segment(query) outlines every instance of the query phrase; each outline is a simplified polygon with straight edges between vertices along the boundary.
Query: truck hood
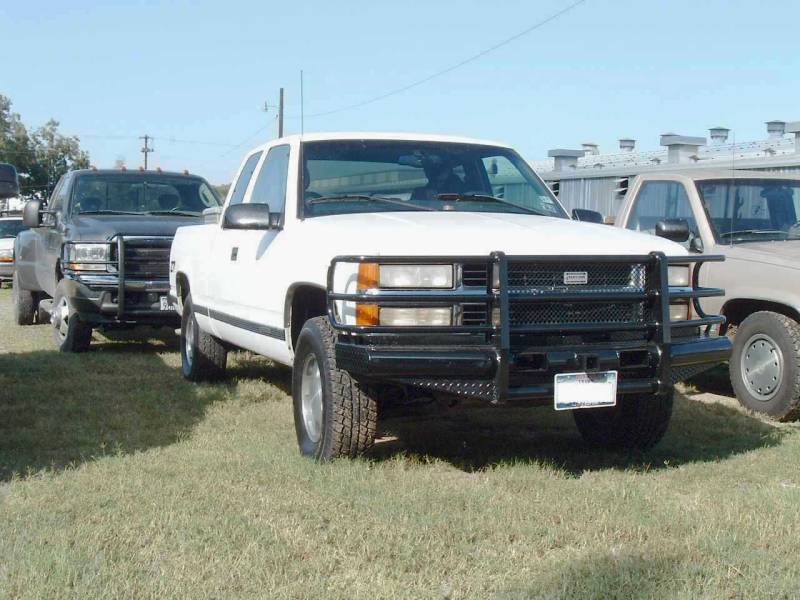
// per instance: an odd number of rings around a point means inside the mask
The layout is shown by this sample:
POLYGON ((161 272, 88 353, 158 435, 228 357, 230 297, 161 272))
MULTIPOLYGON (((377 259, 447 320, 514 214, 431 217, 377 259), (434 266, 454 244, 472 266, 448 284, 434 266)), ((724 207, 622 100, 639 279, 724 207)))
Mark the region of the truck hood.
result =
POLYGON ((770 264, 795 269, 800 268, 800 240, 793 240, 789 241, 776 241, 745 243, 727 246, 717 246, 716 250, 724 254, 731 259, 770 264))
POLYGON ((688 254, 683 246, 662 238, 605 225, 587 223, 558 218, 528 215, 466 212, 386 212, 318 217, 306 219, 300 226, 305 229, 301 239, 313 239, 318 244, 337 249, 337 254, 405 255, 456 255, 475 256, 497 251, 519 255, 641 255, 656 251, 677 257, 688 254))
POLYGON ((176 229, 182 226, 202 224, 202 217, 170 216, 162 215, 87 215, 74 217, 69 226, 68 236, 74 240, 98 241, 107 240, 117 235, 138 236, 174 236, 176 229))

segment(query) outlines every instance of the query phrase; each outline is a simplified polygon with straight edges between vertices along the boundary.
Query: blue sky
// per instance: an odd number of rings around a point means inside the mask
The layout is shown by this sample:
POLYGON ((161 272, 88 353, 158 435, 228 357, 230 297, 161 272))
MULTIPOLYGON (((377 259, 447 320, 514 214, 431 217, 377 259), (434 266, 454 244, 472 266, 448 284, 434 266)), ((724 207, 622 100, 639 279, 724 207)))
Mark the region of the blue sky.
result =
MULTIPOLYGON (((215 183, 228 182, 247 148, 275 135, 273 116, 260 110, 265 100, 276 104, 278 87, 286 87, 288 116, 299 114, 299 70, 304 69, 306 114, 352 104, 426 76, 514 34, 569 4, 572 0, 443 1, 318 1, 283 2, 238 0, 192 2, 45 0, 0 3, 0 38, 4 49, 0 69, 0 93, 7 94, 28 125, 39 125, 52 116, 61 122, 63 132, 78 134, 96 166, 110 166, 121 157, 132 167, 141 164, 139 134, 156 137, 152 165, 201 173, 215 183), (223 144, 239 144, 264 125, 268 129, 235 149, 223 144)), ((354 110, 305 121, 305 131, 371 130, 441 132, 508 141, 530 159, 542 158, 550 147, 575 147, 592 140, 608 151, 616 149, 618 137, 633 136, 642 149, 657 147, 659 134, 670 131, 688 135, 706 135, 708 126, 724 125, 734 130, 739 141, 764 138, 767 119, 800 120, 800 55, 795 24, 800 21, 800 3, 787 1, 751 2, 732 0, 591 0, 554 22, 458 70, 397 96, 354 110)), ((299 120, 289 118, 286 132, 298 132, 299 120)))

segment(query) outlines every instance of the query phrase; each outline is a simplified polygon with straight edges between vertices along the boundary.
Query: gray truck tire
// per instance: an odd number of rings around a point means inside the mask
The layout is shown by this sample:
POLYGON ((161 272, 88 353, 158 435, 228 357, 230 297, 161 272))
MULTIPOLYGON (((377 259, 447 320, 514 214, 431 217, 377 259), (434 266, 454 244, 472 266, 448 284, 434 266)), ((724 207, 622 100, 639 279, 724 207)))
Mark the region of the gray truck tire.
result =
POLYGON ((219 380, 224 378, 227 364, 227 349, 214 337, 200 328, 195 317, 190 293, 184 301, 181 324, 180 345, 181 355, 182 373, 185 378, 194 382, 219 380))
POLYGON ((760 311, 749 316, 738 327, 734 338, 732 355, 730 361, 730 375, 733 388, 740 403, 746 408, 782 421, 788 421, 800 418, 800 324, 791 318, 781 314, 768 311, 760 311))
POLYGON ((19 281, 18 273, 14 272, 12 280, 13 283, 12 296, 14 319, 18 325, 33 325, 36 313, 36 309, 37 295, 33 292, 22 288, 19 281))
POLYGON ((53 331, 53 339, 60 352, 83 352, 89 349, 92 336, 92 327, 81 319, 79 314, 74 311, 65 292, 64 279, 57 284, 53 301, 53 309, 50 320, 53 331))
POLYGON ((653 395, 649 394, 620 395, 616 407, 581 409, 573 411, 573 416, 578 429, 585 441, 593 445, 615 450, 632 450, 645 451, 653 447, 662 439, 668 428, 673 406, 673 393, 671 389, 669 393, 653 395))
POLYGON ((374 391, 352 378, 348 372, 337 369, 335 355, 335 333, 326 316, 308 319, 299 335, 292 374, 292 392, 296 433, 301 453, 322 462, 342 457, 354 458, 370 449, 374 442, 377 423, 378 409, 374 391))

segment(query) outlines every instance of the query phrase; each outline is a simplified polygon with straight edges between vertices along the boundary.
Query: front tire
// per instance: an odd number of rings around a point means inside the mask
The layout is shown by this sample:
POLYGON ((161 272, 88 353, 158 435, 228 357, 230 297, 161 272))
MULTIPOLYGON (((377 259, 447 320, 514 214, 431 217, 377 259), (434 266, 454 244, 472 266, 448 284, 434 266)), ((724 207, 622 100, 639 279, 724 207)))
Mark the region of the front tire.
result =
POLYGON ((760 311, 749 316, 738 327, 734 339, 730 367, 731 382, 739 402, 746 408, 782 421, 789 421, 800 417, 800 324, 787 316, 769 311, 760 311))
POLYGON ((19 325, 33 325, 37 309, 36 304, 37 297, 35 293, 22 288, 19 281, 18 273, 15 271, 12 277, 12 283, 13 287, 12 294, 13 309, 15 322, 19 325))
POLYGON ((673 405, 673 390, 667 393, 654 395, 646 394, 625 395, 618 398, 617 405, 613 407, 582 409, 573 411, 573 416, 578 429, 585 441, 593 445, 615 450, 627 450, 646 451, 656 445, 663 437, 667 430, 671 417, 673 405))
POLYGON ((74 310, 66 293, 65 280, 61 279, 57 286, 53 300, 53 308, 50 321, 53 331, 53 339, 60 352, 83 352, 89 349, 92 336, 92 327, 81 319, 80 315, 74 310))
POLYGON ((191 293, 184 299, 182 316, 180 343, 182 370, 183 376, 187 379, 194 382, 219 380, 225 377, 227 362, 227 351, 217 339, 200 328, 197 322, 193 308, 191 293))
POLYGON ((322 462, 341 457, 353 458, 367 451, 374 443, 377 421, 377 402, 373 391, 351 377, 349 373, 337 368, 335 357, 335 333, 326 316, 308 319, 299 335, 294 363, 292 388, 296 434, 301 453, 322 462))

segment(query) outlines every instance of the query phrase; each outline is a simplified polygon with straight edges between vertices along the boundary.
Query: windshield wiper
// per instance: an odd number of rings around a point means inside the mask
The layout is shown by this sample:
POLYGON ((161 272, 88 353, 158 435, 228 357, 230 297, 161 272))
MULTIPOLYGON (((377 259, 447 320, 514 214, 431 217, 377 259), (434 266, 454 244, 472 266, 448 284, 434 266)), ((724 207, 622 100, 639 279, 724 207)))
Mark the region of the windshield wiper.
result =
POLYGON ((142 214, 151 215, 167 215, 188 216, 197 217, 201 216, 201 213, 191 211, 169 210, 154 210, 152 211, 147 211, 142 214))
POLYGON ((436 195, 439 200, 462 201, 487 201, 500 203, 517 208, 528 213, 540 216, 548 216, 536 210, 521 206, 506 200, 489 194, 473 193, 441 193, 436 195))
POLYGON ((123 211, 103 209, 101 210, 94 210, 80 211, 79 214, 81 215, 104 214, 127 215, 140 215, 144 213, 132 211, 123 211))
POLYGON ((322 197, 307 199, 306 203, 310 205, 319 204, 332 203, 344 200, 351 200, 369 202, 380 202, 419 210, 432 211, 436 211, 436 209, 411 203, 398 198, 360 194, 342 194, 340 195, 322 196, 322 197))
POLYGON ((770 235, 779 234, 788 236, 788 232, 781 230, 769 230, 747 229, 721 233, 719 237, 724 238, 731 237, 739 235, 758 235, 765 234, 770 235))

